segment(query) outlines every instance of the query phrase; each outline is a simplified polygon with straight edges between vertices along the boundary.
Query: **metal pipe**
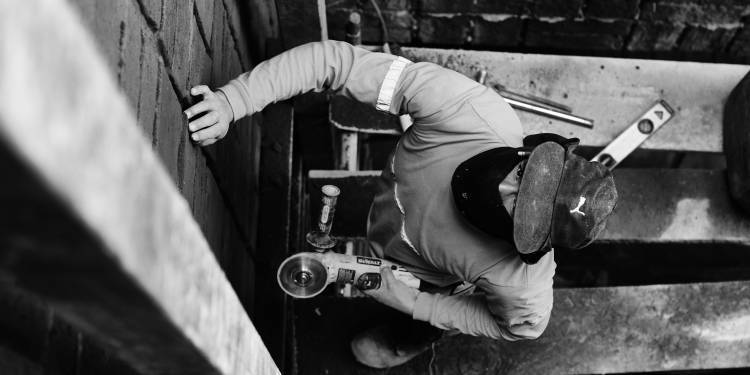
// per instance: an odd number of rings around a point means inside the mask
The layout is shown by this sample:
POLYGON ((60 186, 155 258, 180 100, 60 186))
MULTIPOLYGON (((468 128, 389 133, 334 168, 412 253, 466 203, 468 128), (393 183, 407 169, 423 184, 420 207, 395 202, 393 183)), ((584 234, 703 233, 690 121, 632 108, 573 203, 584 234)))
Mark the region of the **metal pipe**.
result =
POLYGON ((592 119, 584 118, 579 116, 538 105, 533 103, 522 101, 515 99, 511 99, 507 97, 503 97, 512 107, 518 109, 537 114, 567 122, 588 128, 593 128, 594 121, 592 119))
MULTIPOLYGON (((505 90, 503 86, 499 85, 495 85, 494 89, 514 108, 556 119, 592 129, 594 120, 581 117, 570 113, 569 107, 547 100, 538 100, 505 90)), ((486 85, 487 75, 487 70, 480 70, 477 74, 476 81, 482 85, 486 85)))

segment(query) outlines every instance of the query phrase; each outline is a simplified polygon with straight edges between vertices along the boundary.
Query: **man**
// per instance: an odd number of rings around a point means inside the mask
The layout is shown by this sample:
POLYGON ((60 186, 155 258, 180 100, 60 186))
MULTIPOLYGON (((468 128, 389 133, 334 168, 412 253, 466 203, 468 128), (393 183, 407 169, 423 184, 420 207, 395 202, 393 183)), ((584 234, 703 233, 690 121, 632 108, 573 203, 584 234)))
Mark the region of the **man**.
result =
POLYGON ((230 122, 262 110, 268 104, 310 91, 332 91, 396 115, 409 114, 415 122, 401 137, 383 173, 382 188, 372 204, 367 234, 375 255, 400 263, 423 281, 419 292, 396 280, 388 269, 383 270, 383 283, 378 290, 367 292, 377 300, 408 315, 409 319, 394 325, 377 327, 357 336, 350 345, 358 362, 378 368, 399 365, 418 355, 446 331, 510 340, 537 338, 547 326, 552 306, 552 283, 555 267, 553 247, 582 248, 597 236, 618 199, 611 174, 601 164, 589 162, 571 153, 578 141, 547 133, 523 138, 521 124, 512 109, 496 92, 459 74, 430 63, 415 63, 391 55, 369 52, 342 42, 329 41, 303 45, 268 60, 215 92, 204 86, 193 87, 191 94, 204 96, 202 101, 185 111, 188 118, 206 113, 188 124, 193 140, 204 146, 225 136, 230 122), (480 292, 472 293, 475 285, 480 292))

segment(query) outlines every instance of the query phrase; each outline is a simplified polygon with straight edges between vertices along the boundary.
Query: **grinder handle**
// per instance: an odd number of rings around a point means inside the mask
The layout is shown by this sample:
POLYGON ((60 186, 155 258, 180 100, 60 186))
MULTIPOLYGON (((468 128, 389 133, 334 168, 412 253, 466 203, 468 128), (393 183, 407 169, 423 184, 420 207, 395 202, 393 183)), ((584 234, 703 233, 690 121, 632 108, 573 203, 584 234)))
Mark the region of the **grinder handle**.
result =
POLYGON ((408 286, 415 289, 419 288, 421 281, 411 273, 402 267, 396 267, 398 269, 392 270, 395 278, 403 282, 408 286))
MULTIPOLYGON (((356 281, 355 286, 361 290, 370 290, 377 289, 381 286, 382 278, 381 273, 368 272, 360 274, 356 281)), ((418 289, 420 285, 420 280, 411 273, 400 267, 392 266, 392 271, 396 279, 403 282, 408 286, 415 289, 418 289)))

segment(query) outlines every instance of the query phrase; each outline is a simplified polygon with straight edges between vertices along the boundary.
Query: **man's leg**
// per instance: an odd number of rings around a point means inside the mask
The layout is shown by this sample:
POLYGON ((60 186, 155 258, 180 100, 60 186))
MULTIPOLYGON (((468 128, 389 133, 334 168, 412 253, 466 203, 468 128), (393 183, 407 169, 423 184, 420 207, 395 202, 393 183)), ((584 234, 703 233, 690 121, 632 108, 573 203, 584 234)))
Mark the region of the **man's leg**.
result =
MULTIPOLYGON (((398 319, 367 330, 356 336, 351 342, 352 353, 357 361, 367 366, 375 368, 384 368, 397 366, 405 363, 430 348, 431 345, 445 335, 456 334, 453 332, 445 331, 433 326, 427 322, 413 320, 411 316, 401 314, 398 319)), ((472 293, 474 287, 469 284, 461 284, 444 287, 437 287, 423 282, 419 290, 432 293, 457 294, 472 293)))

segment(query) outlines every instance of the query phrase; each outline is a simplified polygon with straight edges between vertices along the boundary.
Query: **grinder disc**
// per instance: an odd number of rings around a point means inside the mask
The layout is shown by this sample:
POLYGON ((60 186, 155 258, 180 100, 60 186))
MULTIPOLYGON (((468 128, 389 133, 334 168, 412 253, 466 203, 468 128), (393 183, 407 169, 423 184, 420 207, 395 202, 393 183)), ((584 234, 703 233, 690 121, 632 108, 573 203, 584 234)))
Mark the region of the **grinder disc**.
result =
POLYGON ((277 275, 278 282, 283 291, 295 298, 310 298, 316 296, 324 290, 327 284, 327 272, 325 266, 316 258, 306 254, 298 254, 286 259, 279 268, 277 275))

